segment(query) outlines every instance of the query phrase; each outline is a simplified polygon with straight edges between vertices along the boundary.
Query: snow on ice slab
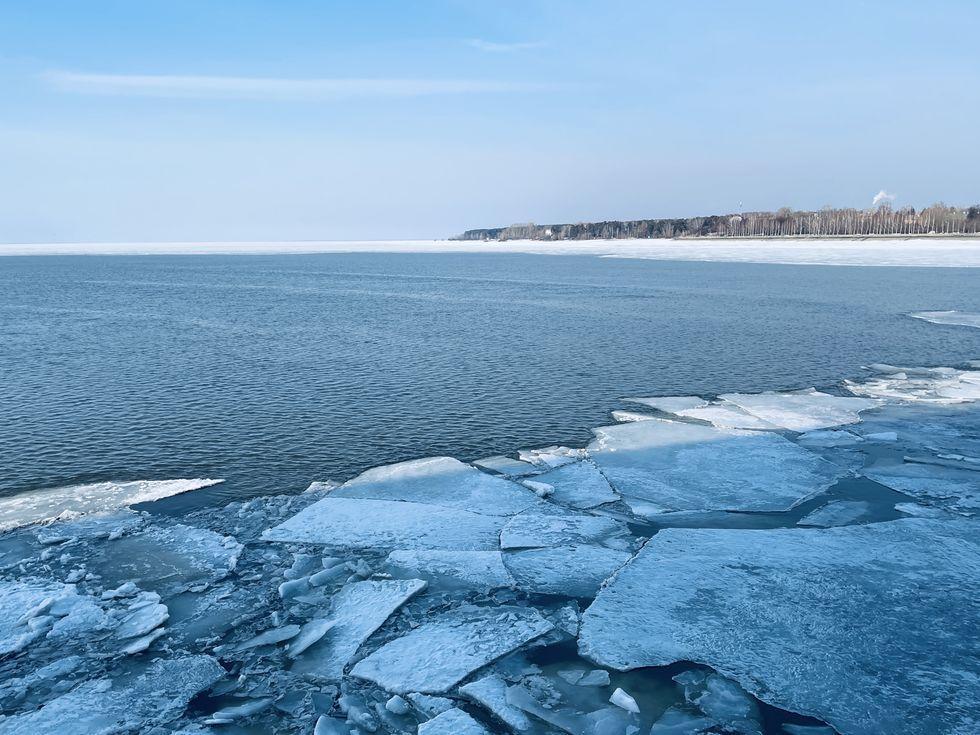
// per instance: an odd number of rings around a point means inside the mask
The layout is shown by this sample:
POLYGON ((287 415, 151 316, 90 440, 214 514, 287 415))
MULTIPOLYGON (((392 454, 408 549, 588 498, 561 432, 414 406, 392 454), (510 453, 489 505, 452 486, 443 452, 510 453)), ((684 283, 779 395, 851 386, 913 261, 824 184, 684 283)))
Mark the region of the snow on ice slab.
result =
POLYGON ((354 676, 374 682, 388 691, 401 694, 412 692, 435 693, 445 692, 469 674, 552 629, 553 625, 532 608, 505 606, 484 608, 467 605, 430 618, 414 631, 387 644, 356 664, 350 673, 354 676))
POLYGON ((142 669, 115 679, 101 679, 83 683, 71 691, 50 701, 36 711, 8 717, 0 725, 4 735, 61 735, 65 732, 95 734, 136 731, 146 732, 179 716, 193 697, 225 676, 225 670, 210 656, 198 655, 168 660, 159 660, 142 669))
POLYGON ((911 313, 909 316, 937 324, 966 326, 980 328, 980 314, 952 310, 948 311, 927 311, 911 313))
POLYGON ((733 429, 772 430, 778 427, 743 410, 736 406, 722 402, 695 408, 676 411, 677 416, 696 419, 710 423, 715 427, 733 429))
POLYGON ((473 464, 479 467, 497 472, 504 475, 516 477, 529 475, 537 473, 540 469, 531 463, 505 456, 495 456, 477 460, 473 464))
POLYGON ((59 487, 27 492, 8 498, 0 499, 0 531, 52 519, 65 514, 78 514, 109 511, 140 503, 153 501, 221 483, 221 479, 179 479, 175 480, 119 482, 107 482, 59 487))
POLYGON ((783 511, 834 484, 843 470, 777 434, 725 429, 679 422, 647 421, 594 429, 596 439, 589 445, 589 454, 617 490, 629 500, 642 501, 646 513, 684 510, 783 511))
POLYGON ((535 495, 523 487, 503 478, 490 475, 450 457, 435 457, 382 466, 368 470, 330 493, 332 498, 362 498, 380 500, 416 502, 496 516, 512 515, 540 503, 535 495))
POLYGON ((826 721, 842 733, 908 735, 975 732, 980 702, 975 656, 980 644, 980 539, 974 520, 904 519, 890 522, 821 530, 784 529, 768 530, 674 529, 661 531, 603 588, 585 613, 579 641, 580 653, 596 663, 622 670, 694 660, 708 665, 768 703, 826 721))
POLYGON ((612 518, 581 513, 548 514, 526 513, 514 517, 507 522, 500 534, 500 547, 504 549, 537 548, 608 542, 615 539, 614 545, 618 545, 620 540, 627 538, 628 530, 625 524, 612 518))
POLYGON ((619 496, 612 488, 593 462, 587 461, 580 461, 557 468, 537 477, 537 481, 553 486, 552 501, 578 509, 587 509, 619 500, 619 496))
POLYGON ((507 567, 516 581, 518 588, 531 593, 557 595, 580 598, 592 598, 602 583, 631 558, 631 553, 602 547, 578 545, 541 549, 529 549, 507 553, 504 558, 507 567))
POLYGON ((961 371, 949 368, 898 368, 891 366, 870 366, 884 373, 879 377, 860 382, 844 381, 847 389, 856 395, 882 399, 894 402, 944 404, 967 403, 980 400, 980 371, 973 370, 961 371), (885 372, 882 368, 890 368, 893 372, 885 372))
POLYGON ((308 673, 336 681, 342 677, 344 668, 359 648, 389 617, 413 596, 425 588, 427 584, 421 580, 369 580, 348 584, 337 592, 332 599, 328 619, 335 623, 319 641, 311 646, 297 658, 292 670, 297 673, 308 673))
POLYGON ((503 563, 501 552, 495 551, 395 550, 389 554, 386 561, 389 571, 399 576, 411 576, 424 578, 431 583, 444 582, 458 586, 485 590, 512 586, 514 582, 503 563))
POLYGON ((419 725, 418 730, 418 735, 490 735, 489 731, 470 716, 458 708, 452 708, 419 725))
POLYGON ((864 472, 867 477, 881 484, 912 496, 926 504, 964 515, 975 515, 980 513, 980 474, 973 470, 967 470, 924 464, 906 462, 900 465, 878 465, 864 472))
POLYGON ((721 398, 772 425, 797 432, 803 432, 860 422, 859 412, 873 408, 878 404, 871 399, 836 396, 813 390, 790 393, 724 394, 721 398))
MULTIPOLYGON (((386 500, 355 499, 336 497, 336 492, 317 502, 262 535, 265 540, 320 544, 330 547, 356 549, 419 549, 496 550, 499 546, 498 537, 505 518, 420 503, 386 500)), ((523 491, 533 498, 531 491, 523 491)))

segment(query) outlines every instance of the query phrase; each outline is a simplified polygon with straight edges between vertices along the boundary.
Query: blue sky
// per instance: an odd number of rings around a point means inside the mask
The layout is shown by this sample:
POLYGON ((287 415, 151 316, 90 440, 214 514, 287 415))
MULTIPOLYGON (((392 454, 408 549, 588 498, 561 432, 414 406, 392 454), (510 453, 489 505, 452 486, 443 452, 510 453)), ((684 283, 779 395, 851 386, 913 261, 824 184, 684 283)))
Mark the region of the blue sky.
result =
POLYGON ((980 111, 980 4, 974 0, 921 2, 629 1, 588 2, 443 0, 431 2, 252 2, 248 0, 0 1, 0 242, 349 239, 445 237, 470 227, 701 214, 786 207, 867 206, 880 188, 896 194, 896 204, 974 203, 980 200, 980 150, 976 135, 980 111))

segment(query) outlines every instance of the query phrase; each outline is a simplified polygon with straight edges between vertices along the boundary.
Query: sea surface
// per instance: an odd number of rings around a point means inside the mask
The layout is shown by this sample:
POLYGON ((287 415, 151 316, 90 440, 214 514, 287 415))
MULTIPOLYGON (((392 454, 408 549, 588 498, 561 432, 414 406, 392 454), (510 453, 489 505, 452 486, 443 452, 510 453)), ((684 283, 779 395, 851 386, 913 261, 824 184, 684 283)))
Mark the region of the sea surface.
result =
POLYGON ((970 269, 682 262, 520 254, 359 253, 302 255, 70 256, 0 258, 0 496, 61 485, 108 480, 222 477, 226 484, 168 502, 183 510, 201 502, 303 490, 312 480, 348 478, 371 466, 415 457, 444 454, 466 459, 556 443, 583 445, 625 397, 833 386, 873 362, 915 365, 952 365, 980 357, 980 330, 927 323, 907 316, 916 310, 980 311, 980 274, 970 269))

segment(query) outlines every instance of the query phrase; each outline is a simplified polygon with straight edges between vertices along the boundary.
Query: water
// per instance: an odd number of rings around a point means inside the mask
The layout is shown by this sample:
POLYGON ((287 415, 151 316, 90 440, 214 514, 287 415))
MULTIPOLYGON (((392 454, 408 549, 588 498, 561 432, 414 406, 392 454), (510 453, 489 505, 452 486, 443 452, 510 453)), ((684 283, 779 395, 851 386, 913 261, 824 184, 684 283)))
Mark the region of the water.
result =
POLYGON ((467 459, 555 442, 582 445, 623 396, 744 391, 831 385, 868 363, 951 364, 980 357, 980 330, 931 324, 905 315, 924 310, 980 311, 977 272, 966 269, 868 268, 677 262, 502 254, 329 254, 280 256, 0 257, 0 495, 77 482, 178 477, 225 477, 208 498, 300 491, 313 479, 344 479, 372 465, 441 453, 467 459))

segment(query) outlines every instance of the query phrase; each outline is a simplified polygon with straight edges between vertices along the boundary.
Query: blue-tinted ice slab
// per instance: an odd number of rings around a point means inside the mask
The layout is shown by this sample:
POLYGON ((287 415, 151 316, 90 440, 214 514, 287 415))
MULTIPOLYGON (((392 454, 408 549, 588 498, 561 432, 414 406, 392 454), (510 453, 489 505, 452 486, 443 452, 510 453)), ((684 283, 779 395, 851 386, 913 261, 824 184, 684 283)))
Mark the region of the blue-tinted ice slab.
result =
POLYGON ((559 514, 548 514, 528 513, 517 515, 510 519, 500 532, 500 548, 507 550, 525 548, 537 548, 588 544, 611 543, 618 547, 628 536, 628 530, 625 524, 609 517, 592 515, 585 513, 574 514, 568 512, 559 514))
POLYGON ((980 644, 980 538, 975 520, 903 520, 822 530, 663 530, 603 588, 584 615, 579 642, 581 653, 597 663, 622 670, 685 661, 702 662, 733 679, 765 702, 828 722, 842 733, 906 735, 966 733, 976 731, 980 699, 976 670, 970 668, 980 644))
POLYGON ((639 397, 624 399, 630 402, 647 406, 665 413, 676 414, 681 411, 693 409, 708 405, 708 401, 698 396, 669 396, 665 397, 639 397))
POLYGON ((467 605, 430 618, 415 630, 390 642, 356 664, 350 673, 354 676, 374 682, 389 691, 401 694, 412 692, 433 693, 445 692, 471 673, 530 641, 552 630, 554 626, 534 609, 514 606, 482 607, 467 605))
POLYGON ((534 474, 540 471, 538 467, 531 463, 501 455, 486 458, 474 461, 473 464, 481 468, 490 470, 506 476, 517 477, 525 476, 534 474))
POLYGON ((490 735, 489 731, 481 725, 469 715, 457 708, 452 708, 419 725, 418 730, 418 735, 490 735))
POLYGON ((780 428, 732 404, 724 402, 718 402, 699 407, 681 410, 674 413, 678 416, 707 422, 718 428, 761 430, 772 430, 780 428))
POLYGON ((631 558, 631 553, 599 546, 579 545, 539 549, 528 549, 506 553, 504 559, 507 567, 516 581, 518 588, 531 593, 557 595, 580 598, 592 598, 602 583, 631 558))
POLYGON ((798 521, 797 525, 813 527, 833 527, 849 525, 870 519, 872 509, 870 504, 864 501, 844 500, 830 502, 813 511, 798 521))
POLYGON ((733 430, 672 421, 645 421, 594 429, 596 438, 589 446, 589 454, 612 484, 635 509, 645 514, 674 511, 730 510, 735 511, 783 511, 834 484, 845 471, 774 433, 733 430))
POLYGON ((463 686, 459 690, 461 695, 483 706, 498 720, 515 732, 530 732, 534 727, 531 721, 521 709, 512 705, 507 701, 506 694, 508 686, 506 682, 499 677, 491 675, 477 680, 463 686))
POLYGON ((25 579, 14 581, 0 582, 0 656, 21 651, 42 638, 61 639, 65 645, 81 644, 88 637, 110 628, 110 620, 92 597, 78 592, 76 586, 36 579, 25 579))
POLYGON ((368 580, 345 585, 332 598, 328 619, 334 623, 321 639, 310 647, 297 658, 292 670, 298 673, 307 673, 331 680, 340 680, 345 667, 361 645, 399 608, 412 597, 427 586, 423 580, 368 580))
POLYGON ((913 312, 909 316, 936 324, 966 326, 980 328, 980 314, 953 310, 946 311, 927 311, 913 312))
MULTIPOLYGON (((267 540, 318 544, 339 549, 425 549, 494 550, 498 548, 499 532, 506 518, 421 503, 387 500, 356 499, 337 497, 333 494, 308 507, 262 535, 267 540)), ((521 490, 531 497, 535 497, 531 491, 521 490)))
POLYGON ((958 514, 971 516, 980 513, 980 473, 973 470, 966 470, 927 464, 905 462, 901 464, 878 464, 863 472, 867 477, 886 486, 912 496, 922 502, 958 514))
POLYGON ((447 583, 469 588, 486 590, 512 586, 514 582, 503 563, 500 551, 455 551, 433 550, 396 550, 389 554, 386 561, 389 570, 397 576, 409 575, 424 579, 433 584, 447 583))
POLYGON ((733 393, 719 396, 724 400, 774 426, 797 432, 804 432, 860 422, 859 413, 877 406, 877 401, 865 398, 836 396, 811 389, 804 391, 745 394, 733 393))
POLYGON ((4 735, 60 735, 67 733, 103 734, 129 732, 146 732, 179 716, 193 697, 225 676, 225 671, 214 658, 203 654, 167 660, 157 660, 142 670, 113 679, 100 679, 83 683, 32 712, 11 716, 0 723, 4 735))
POLYGON ((449 457, 434 457, 403 462, 370 469, 331 492, 330 498, 352 498, 415 502, 495 516, 507 516, 523 511, 541 502, 531 491, 511 481, 482 472, 474 467, 449 457))
POLYGON ((552 486, 553 491, 550 497, 553 502, 579 509, 588 509, 619 500, 620 496, 616 493, 594 463, 584 460, 556 468, 538 476, 536 480, 552 486))
POLYGON ((135 504, 153 501, 221 483, 221 479, 178 479, 174 480, 118 482, 104 482, 44 489, 19 494, 12 497, 0 499, 0 531, 60 517, 68 517, 88 513, 103 513, 135 504))

